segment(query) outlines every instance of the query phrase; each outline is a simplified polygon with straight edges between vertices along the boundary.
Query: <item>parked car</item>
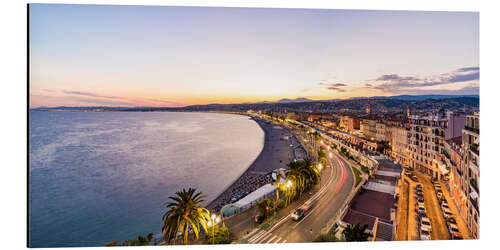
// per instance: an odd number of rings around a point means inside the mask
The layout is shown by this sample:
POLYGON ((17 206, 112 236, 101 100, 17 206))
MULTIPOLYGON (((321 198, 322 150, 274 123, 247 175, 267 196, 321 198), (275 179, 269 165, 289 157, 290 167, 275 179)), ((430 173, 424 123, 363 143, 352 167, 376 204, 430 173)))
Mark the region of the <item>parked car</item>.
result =
POLYGON ((425 212, 425 206, 424 208, 423 204, 418 204, 418 208, 416 209, 418 209, 418 213, 425 212))
POLYGON ((421 228, 424 229, 425 229, 430 232, 431 231, 431 226, 429 218, 425 217, 422 217, 421 220, 421 228))
POLYGON ((439 192, 436 194, 438 199, 441 199, 443 196, 443 194, 439 192))
POLYGON ((458 228, 457 225, 449 223, 448 224, 448 229, 450 233, 451 234, 456 233, 460 233, 458 228))
POLYGON ((417 199, 418 205, 422 205, 423 207, 424 203, 424 198, 419 198, 417 199))
POLYGON ((460 233, 456 233, 454 231, 451 235, 451 239, 454 240, 462 240, 463 238, 461 234, 460 233))
POLYGON ((449 217, 453 216, 453 215, 449 209, 443 209, 443 217, 444 215, 445 219, 448 219, 449 217))
POLYGON ((430 234, 430 232, 428 230, 422 229, 420 231, 420 239, 423 240, 429 240, 431 239, 430 234))
POLYGON ((419 217, 420 219, 425 218, 427 218, 427 216, 425 212, 421 212, 423 213, 419 213, 419 217))
POLYGON ((449 205, 448 207, 447 203, 442 203, 441 205, 441 209, 444 210, 445 209, 449 209, 449 205))
POLYGON ((449 217, 447 220, 448 223, 456 225, 456 221, 453 217, 449 217))

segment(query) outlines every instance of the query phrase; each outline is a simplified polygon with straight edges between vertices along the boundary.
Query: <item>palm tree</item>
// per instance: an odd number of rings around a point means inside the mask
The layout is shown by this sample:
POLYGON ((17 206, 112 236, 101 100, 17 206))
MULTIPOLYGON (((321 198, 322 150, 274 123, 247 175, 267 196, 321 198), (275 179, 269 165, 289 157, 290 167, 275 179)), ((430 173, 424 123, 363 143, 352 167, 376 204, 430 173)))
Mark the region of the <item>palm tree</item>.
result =
POLYGON ((369 237, 373 234, 365 232, 368 225, 366 224, 360 225, 359 223, 353 226, 349 224, 344 230, 342 233, 346 241, 350 242, 357 241, 367 241, 369 237))
POLYGON ((313 167, 312 160, 308 158, 305 159, 300 161, 292 162, 288 163, 290 170, 287 175, 287 181, 293 182, 293 187, 285 190, 285 193, 289 199, 299 198, 303 193, 311 188, 318 183, 319 177, 319 173, 317 168, 313 167))
POLYGON ((196 192, 196 189, 190 188, 186 191, 184 188, 182 191, 176 192, 174 196, 168 197, 173 201, 166 203, 166 208, 168 209, 163 216, 162 232, 164 235, 164 240, 169 244, 172 240, 176 241, 178 232, 181 232, 183 236, 182 241, 183 244, 188 244, 188 231, 191 227, 195 235, 196 239, 198 239, 201 225, 206 232, 207 230, 207 223, 210 217, 208 210, 200 205, 200 203, 204 202, 204 195, 200 192, 196 192))

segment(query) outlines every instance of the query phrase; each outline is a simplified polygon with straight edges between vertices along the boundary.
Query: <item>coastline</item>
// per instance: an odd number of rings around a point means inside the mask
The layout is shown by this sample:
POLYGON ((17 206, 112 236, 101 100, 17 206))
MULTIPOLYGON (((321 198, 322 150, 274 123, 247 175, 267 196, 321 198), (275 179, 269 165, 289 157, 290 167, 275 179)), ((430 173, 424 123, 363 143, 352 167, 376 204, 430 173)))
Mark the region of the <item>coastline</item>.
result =
POLYGON ((233 182, 223 189, 224 190, 208 203, 207 208, 218 212, 222 206, 232 203, 231 198, 234 195, 238 195, 244 192, 250 193, 263 185, 272 181, 270 173, 275 169, 282 168, 288 168, 287 165, 294 157, 293 149, 297 146, 298 141, 293 139, 293 134, 286 128, 281 126, 277 127, 271 122, 245 114, 239 114, 250 118, 258 124, 265 134, 263 147, 260 153, 248 168, 233 182), (241 187, 245 187, 248 189, 243 191, 241 187), (289 146, 293 142, 293 147, 289 146), (283 139, 287 137, 288 135, 288 139, 283 139))

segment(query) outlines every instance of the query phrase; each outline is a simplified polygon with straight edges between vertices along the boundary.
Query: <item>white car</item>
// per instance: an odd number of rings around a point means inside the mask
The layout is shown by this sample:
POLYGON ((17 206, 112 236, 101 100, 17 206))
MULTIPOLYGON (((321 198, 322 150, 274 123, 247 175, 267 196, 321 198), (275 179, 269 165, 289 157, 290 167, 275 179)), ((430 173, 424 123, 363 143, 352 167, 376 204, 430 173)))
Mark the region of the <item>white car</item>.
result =
POLYGON ((421 229, 420 232, 420 239, 423 240, 429 240, 431 239, 430 235, 430 231, 423 229, 421 229))
POLYGON ((443 214, 446 219, 452 216, 453 216, 453 215, 450 210, 445 208, 444 210, 443 208, 443 214))
POLYGON ((424 229, 430 232, 431 230, 431 226, 429 218, 425 217, 422 217, 421 220, 421 229, 424 229))

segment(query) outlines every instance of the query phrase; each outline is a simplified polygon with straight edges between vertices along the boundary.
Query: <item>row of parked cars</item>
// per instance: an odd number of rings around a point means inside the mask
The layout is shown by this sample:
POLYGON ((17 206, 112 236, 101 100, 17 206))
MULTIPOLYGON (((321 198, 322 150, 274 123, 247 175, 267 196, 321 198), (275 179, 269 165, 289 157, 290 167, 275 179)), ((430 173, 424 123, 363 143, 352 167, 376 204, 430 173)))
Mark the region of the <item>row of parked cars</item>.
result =
POLYGON ((426 214, 425 203, 422 187, 422 186, 419 182, 416 186, 415 195, 415 211, 416 215, 415 215, 417 223, 417 227, 420 237, 421 240, 430 240, 431 238, 431 233, 432 229, 430 221, 426 214))
POLYGON ((447 226, 449 234, 451 239, 459 239, 459 240, 463 239, 463 238, 459 230, 455 219, 449 207, 448 202, 444 196, 441 186, 439 183, 434 181, 433 183, 437 198, 439 202, 441 210, 447 226))

